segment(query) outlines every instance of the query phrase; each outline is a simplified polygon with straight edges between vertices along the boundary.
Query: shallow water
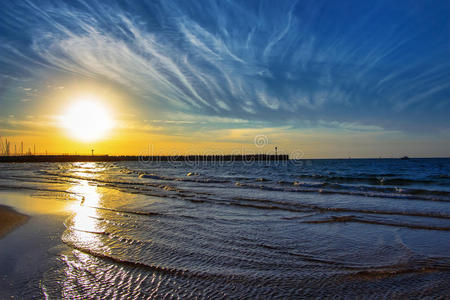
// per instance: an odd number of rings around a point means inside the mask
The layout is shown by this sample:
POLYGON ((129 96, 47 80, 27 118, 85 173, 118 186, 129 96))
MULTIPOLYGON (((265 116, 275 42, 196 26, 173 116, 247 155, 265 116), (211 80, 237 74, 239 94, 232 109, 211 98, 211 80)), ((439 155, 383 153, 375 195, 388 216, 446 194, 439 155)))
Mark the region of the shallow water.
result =
POLYGON ((66 229, 60 238, 69 248, 56 254, 58 262, 43 274, 40 292, 53 298, 100 297, 148 297, 152 296, 269 298, 303 296, 350 296, 395 297, 446 296, 450 293, 450 159, 422 159, 400 160, 367 159, 363 160, 322 160, 275 162, 155 162, 8 164, 0 165, 0 189, 25 189, 32 192, 36 206, 48 199, 69 203, 70 217, 65 220, 66 229))

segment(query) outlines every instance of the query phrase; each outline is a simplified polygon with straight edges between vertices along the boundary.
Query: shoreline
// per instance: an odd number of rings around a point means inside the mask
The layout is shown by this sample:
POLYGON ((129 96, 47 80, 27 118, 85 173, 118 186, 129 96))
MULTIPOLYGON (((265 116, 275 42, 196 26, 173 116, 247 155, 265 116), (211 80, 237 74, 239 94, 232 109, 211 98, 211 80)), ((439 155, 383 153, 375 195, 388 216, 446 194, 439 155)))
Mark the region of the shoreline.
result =
POLYGON ((27 222, 30 218, 30 216, 20 213, 15 210, 11 207, 3 205, 0 205, 0 239, 4 237, 10 233, 14 230, 27 222))
POLYGON ((46 298, 46 291, 43 284, 49 277, 54 276, 54 268, 63 266, 60 262, 60 255, 70 250, 60 239, 65 230, 64 221, 72 212, 64 207, 72 205, 66 201, 57 200, 57 197, 44 198, 34 197, 32 192, 13 189, 0 191, 0 229, 2 233, 0 240, 0 299, 37 299, 46 298), (7 219, 3 216, 12 216, 7 219))

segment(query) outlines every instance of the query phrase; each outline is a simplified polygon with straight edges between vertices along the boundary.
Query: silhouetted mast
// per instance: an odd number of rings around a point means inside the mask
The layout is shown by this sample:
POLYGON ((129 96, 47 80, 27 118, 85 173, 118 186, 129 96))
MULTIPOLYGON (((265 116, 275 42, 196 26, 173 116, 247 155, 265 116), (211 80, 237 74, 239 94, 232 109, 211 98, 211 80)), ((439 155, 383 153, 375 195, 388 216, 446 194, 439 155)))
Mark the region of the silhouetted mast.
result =
POLYGON ((8 157, 10 154, 10 143, 6 138, 6 143, 5 141, 6 145, 6 153, 5 153, 8 157))

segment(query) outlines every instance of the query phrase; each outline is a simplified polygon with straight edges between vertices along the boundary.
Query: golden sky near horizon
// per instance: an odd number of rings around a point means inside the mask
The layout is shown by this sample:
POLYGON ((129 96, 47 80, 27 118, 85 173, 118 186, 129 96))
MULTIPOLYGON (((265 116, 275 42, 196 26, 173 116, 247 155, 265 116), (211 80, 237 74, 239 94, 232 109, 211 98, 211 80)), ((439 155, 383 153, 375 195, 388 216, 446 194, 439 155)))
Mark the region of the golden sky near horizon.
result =
POLYGON ((368 127, 364 131, 353 129, 354 124, 348 123, 346 128, 331 129, 325 124, 321 127, 307 128, 300 131, 294 130, 289 126, 265 127, 265 123, 255 122, 246 122, 235 118, 194 116, 183 114, 168 116, 163 114, 148 115, 142 112, 134 96, 110 85, 77 82, 50 88, 39 96, 41 105, 24 108, 25 116, 10 115, 2 132, 6 133, 10 144, 10 153, 20 153, 21 142, 24 142, 23 153, 34 152, 34 146, 37 154, 90 154, 93 148, 95 154, 124 155, 154 155, 274 153, 274 146, 278 147, 280 153, 286 153, 295 158, 360 157, 397 157, 410 152, 411 147, 416 147, 420 151, 427 151, 426 143, 414 141, 398 143, 398 132, 389 133, 368 127), (375 147, 373 142, 378 139, 384 141, 375 147))
POLYGON ((11 141, 10 153, 22 142, 41 153, 86 153, 139 154, 151 145, 154 153, 165 154, 255 152, 271 153, 275 146, 287 153, 303 153, 306 158, 389 157, 409 156, 414 157, 450 156, 450 102, 448 32, 447 2, 417 4, 415 10, 389 0, 378 5, 355 1, 351 11, 337 2, 322 2, 312 5, 318 10, 309 10, 307 2, 291 1, 253 5, 247 1, 223 2, 219 10, 214 1, 195 6, 187 2, 149 2, 143 7, 136 1, 124 6, 113 1, 83 2, 82 6, 73 1, 39 1, 39 6, 29 2, 6 1, 0 11, 0 136, 11 141), (254 140, 268 143, 263 147, 254 140))

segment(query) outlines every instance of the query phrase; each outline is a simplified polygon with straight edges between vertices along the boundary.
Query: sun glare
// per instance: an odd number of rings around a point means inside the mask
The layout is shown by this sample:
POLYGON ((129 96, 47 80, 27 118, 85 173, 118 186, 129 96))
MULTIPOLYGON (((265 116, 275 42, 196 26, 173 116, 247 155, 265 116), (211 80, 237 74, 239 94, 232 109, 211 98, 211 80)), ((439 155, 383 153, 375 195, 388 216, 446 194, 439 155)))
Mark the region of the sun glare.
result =
POLYGON ((63 117, 63 124, 66 129, 68 129, 72 136, 83 141, 93 141, 104 137, 112 127, 112 120, 106 108, 96 99, 92 97, 85 97, 79 99, 70 106, 63 117))

